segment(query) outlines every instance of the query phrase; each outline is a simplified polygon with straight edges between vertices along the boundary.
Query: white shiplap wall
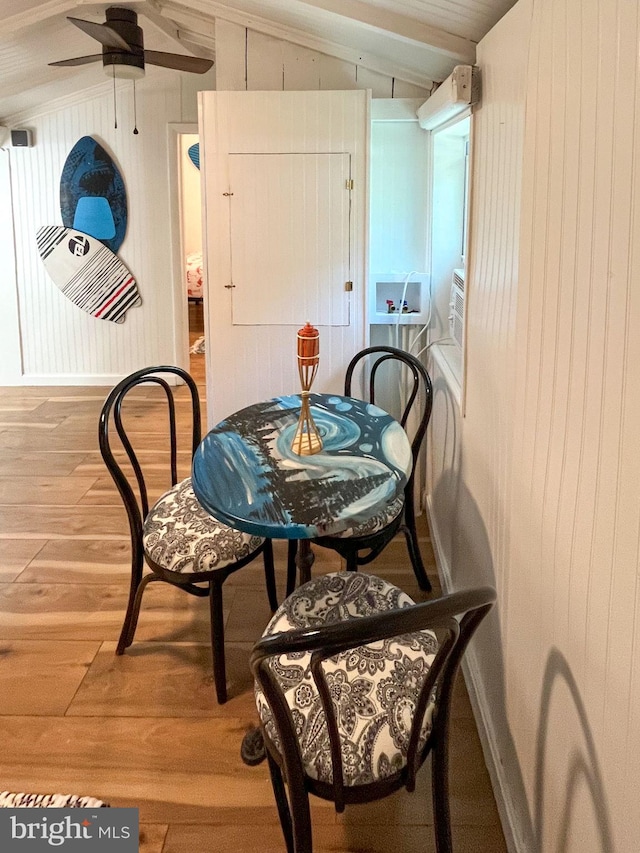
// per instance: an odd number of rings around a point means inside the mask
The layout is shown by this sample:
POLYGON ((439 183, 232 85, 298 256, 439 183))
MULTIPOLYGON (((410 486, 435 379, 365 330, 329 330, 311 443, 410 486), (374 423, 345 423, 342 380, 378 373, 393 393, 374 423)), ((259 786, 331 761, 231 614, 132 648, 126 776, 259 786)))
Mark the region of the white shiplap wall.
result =
POLYGON ((640 7, 624 0, 535 0, 532 19, 524 157, 520 287, 517 340, 513 502, 507 647, 513 678, 509 690, 516 744, 523 760, 542 848, 584 853, 606 850, 630 851, 640 849, 640 815, 637 805, 640 783, 640 589, 638 570, 640 523, 640 380, 637 366, 640 359, 640 166, 640 7), (536 737, 544 740, 544 753, 535 751, 536 737))
POLYGON ((356 64, 335 58, 319 52, 221 19, 216 19, 216 59, 217 89, 222 90, 318 90, 371 89, 374 98, 427 98, 430 90, 372 71, 356 64))
POLYGON ((498 603, 468 652, 468 681, 484 728, 485 746, 510 847, 524 853, 533 851, 528 804, 517 754, 512 744, 505 692, 510 674, 507 667, 510 586, 509 543, 509 515, 513 474, 511 460, 513 421, 515 331, 518 284, 519 228, 527 62, 531 0, 521 0, 478 46, 478 62, 482 75, 482 100, 473 117, 473 156, 467 296, 467 354, 465 418, 461 417, 455 386, 447 372, 447 363, 435 353, 430 366, 434 387, 434 407, 430 428, 431 455, 428 468, 429 516, 440 567, 446 587, 460 588, 486 583, 498 588, 498 603))
POLYGON ((13 195, 11 175, 11 161, 9 149, 0 149, 0 298, 3 309, 0 313, 0 384, 14 384, 22 372, 22 361, 19 330, 19 310, 16 278, 14 234, 12 200, 13 195))
POLYGON ((178 200, 171 197, 168 176, 170 159, 177 156, 173 148, 169 151, 167 123, 197 120, 196 88, 214 86, 215 75, 183 75, 155 68, 137 87, 138 136, 133 135, 133 103, 131 83, 118 83, 117 95, 118 129, 114 129, 113 90, 104 82, 38 109, 9 117, 11 126, 32 128, 35 145, 31 148, 0 151, 0 221, 11 224, 13 231, 3 225, 0 240, 0 275, 4 306, 0 344, 0 377, 2 384, 110 384, 136 368, 160 362, 180 363, 186 360, 187 343, 182 338, 182 321, 176 314, 175 287, 182 287, 182 271, 173 278, 172 251, 179 253, 177 228, 171 227, 172 207, 178 200), (62 166, 72 146, 83 135, 94 135, 113 156, 123 175, 127 190, 129 214, 127 234, 118 254, 137 279, 144 304, 130 311, 122 326, 93 319, 65 299, 47 275, 37 252, 35 234, 42 224, 62 224, 59 206, 59 185, 62 166))
POLYGON ((626 853, 640 849, 640 816, 636 807, 640 785, 640 590, 638 564, 640 533, 640 382, 637 369, 640 346, 635 330, 640 318, 640 147, 639 6, 622 0, 521 0, 478 46, 478 61, 483 73, 483 101, 476 115, 466 417, 458 420, 459 454, 452 456, 442 440, 445 408, 434 418, 434 450, 460 461, 454 473, 436 465, 431 511, 442 560, 455 586, 494 579, 500 600, 491 623, 480 633, 469 658, 473 684, 485 723, 487 744, 513 849, 528 853, 626 853), (439 485, 450 499, 436 505, 439 485))
POLYGON ((136 368, 174 357, 173 338, 171 260, 168 227, 169 198, 165 178, 168 159, 166 125, 168 118, 179 115, 179 87, 171 76, 164 76, 161 83, 138 86, 137 102, 139 135, 133 136, 132 87, 122 85, 117 92, 119 128, 114 130, 113 109, 110 93, 102 88, 92 97, 30 119, 36 145, 30 149, 12 149, 13 211, 16 245, 16 263, 24 371, 24 381, 32 384, 54 382, 110 382, 136 368), (96 320, 70 303, 50 280, 39 257, 34 233, 41 225, 60 224, 59 185, 63 164, 74 143, 83 135, 93 135, 113 155, 125 180, 128 202, 128 231, 118 255, 136 278, 144 305, 129 311, 122 325, 96 320))

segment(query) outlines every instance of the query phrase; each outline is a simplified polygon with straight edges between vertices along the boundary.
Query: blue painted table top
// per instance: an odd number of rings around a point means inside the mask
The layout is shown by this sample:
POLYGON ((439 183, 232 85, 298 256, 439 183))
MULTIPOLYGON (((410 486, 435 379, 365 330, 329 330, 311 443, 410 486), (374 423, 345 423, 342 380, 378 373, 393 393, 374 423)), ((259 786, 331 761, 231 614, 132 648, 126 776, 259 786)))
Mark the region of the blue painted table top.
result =
POLYGON ((355 523, 367 521, 402 492, 411 471, 412 458, 409 440, 400 424, 380 408, 364 401, 333 395, 310 394, 313 418, 322 436, 324 450, 312 456, 300 456, 290 450, 300 411, 300 396, 284 396, 250 406, 234 414, 213 428, 203 439, 194 457, 192 473, 194 490, 201 504, 216 518, 243 531, 271 538, 302 539, 342 532, 355 523))

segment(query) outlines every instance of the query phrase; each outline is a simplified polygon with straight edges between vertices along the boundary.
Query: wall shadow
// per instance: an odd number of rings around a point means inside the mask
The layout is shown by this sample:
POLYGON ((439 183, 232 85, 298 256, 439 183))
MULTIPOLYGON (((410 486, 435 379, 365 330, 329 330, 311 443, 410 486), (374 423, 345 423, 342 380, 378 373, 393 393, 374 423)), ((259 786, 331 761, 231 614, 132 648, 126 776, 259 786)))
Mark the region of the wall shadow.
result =
MULTIPOLYGON (((465 481, 462 432, 464 423, 460 416, 460 409, 446 380, 436 369, 434 385, 434 418, 432 422, 432 450, 431 515, 432 536, 437 536, 443 582, 453 589, 487 585, 499 589, 494 556, 483 517, 476 500, 465 481)), ((500 604, 499 600, 476 633, 467 655, 471 679, 468 685, 479 729, 485 721, 486 739, 483 743, 488 768, 497 794, 503 795, 497 802, 507 839, 511 832, 516 836, 512 842, 518 850, 535 853, 535 839, 529 801, 507 713, 504 659, 503 655, 500 604)), ((485 476, 489 482, 495 477, 495 473, 488 469, 485 476)))
MULTIPOLYGON (((491 763, 499 763, 496 771, 502 778, 502 794, 507 801, 498 804, 503 823, 509 822, 504 828, 507 835, 510 828, 518 834, 515 840, 519 850, 536 853, 534 829, 522 772, 506 709, 505 669, 502 644, 501 615, 498 601, 476 633, 470 648, 477 670, 470 692, 477 688, 477 697, 488 720, 487 735, 491 743, 482 745, 492 751, 485 757, 491 773, 491 763)), ((448 492, 448 500, 454 505, 456 519, 464 519, 464 524, 456 523, 452 529, 450 563, 452 589, 486 585, 498 587, 492 552, 484 523, 476 501, 456 469, 449 474, 442 477, 432 497, 434 504, 439 500, 441 490, 448 492)), ((463 462, 459 458, 456 463, 461 467, 463 462)))
POLYGON ((564 853, 567 847, 574 803, 580 782, 585 781, 593 804, 593 813, 598 830, 601 853, 614 853, 614 844, 605 791, 594 740, 589 723, 587 713, 574 677, 566 659, 559 649, 553 646, 547 659, 542 686, 536 747, 535 783, 534 794, 534 826, 536 851, 542 851, 544 842, 545 797, 544 784, 548 747, 550 716, 553 694, 558 684, 563 682, 568 689, 575 709, 578 725, 584 739, 586 754, 574 750, 571 754, 555 849, 556 853, 564 853))

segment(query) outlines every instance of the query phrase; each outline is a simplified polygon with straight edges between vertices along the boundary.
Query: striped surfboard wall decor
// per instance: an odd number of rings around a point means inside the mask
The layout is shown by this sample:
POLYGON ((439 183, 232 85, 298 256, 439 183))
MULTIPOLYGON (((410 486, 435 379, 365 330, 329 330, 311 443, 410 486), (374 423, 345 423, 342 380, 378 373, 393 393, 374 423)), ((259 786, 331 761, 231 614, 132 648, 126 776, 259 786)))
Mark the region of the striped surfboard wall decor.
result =
POLYGON ((140 305, 142 301, 134 278, 119 258, 99 240, 73 229, 60 226, 43 226, 37 232, 37 245, 40 256, 50 277, 63 294, 77 306, 98 319, 122 323, 129 308, 140 305))

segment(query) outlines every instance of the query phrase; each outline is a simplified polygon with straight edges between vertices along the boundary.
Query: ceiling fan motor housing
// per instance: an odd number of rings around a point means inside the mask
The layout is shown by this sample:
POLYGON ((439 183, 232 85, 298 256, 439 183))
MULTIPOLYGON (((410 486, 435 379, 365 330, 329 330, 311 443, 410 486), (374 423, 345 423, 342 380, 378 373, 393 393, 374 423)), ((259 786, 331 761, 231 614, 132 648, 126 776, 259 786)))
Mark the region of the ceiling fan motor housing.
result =
POLYGON ((145 67, 143 31, 137 24, 137 12, 128 9, 117 7, 106 8, 106 25, 123 37, 131 49, 131 52, 110 47, 102 46, 103 66, 107 74, 122 78, 137 79, 143 76, 145 67))

